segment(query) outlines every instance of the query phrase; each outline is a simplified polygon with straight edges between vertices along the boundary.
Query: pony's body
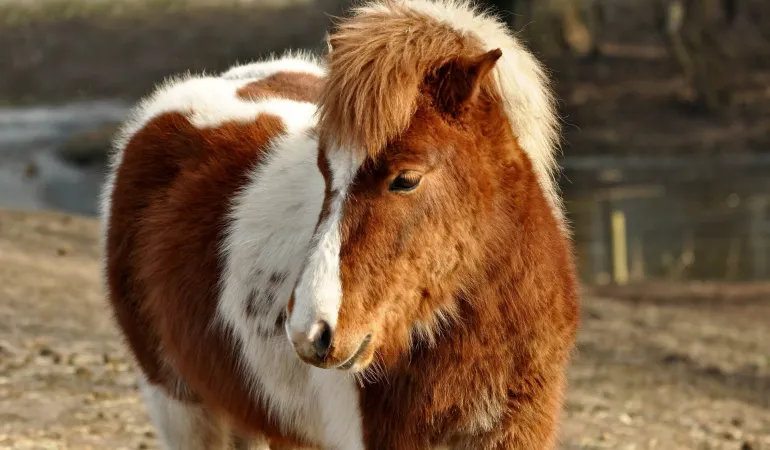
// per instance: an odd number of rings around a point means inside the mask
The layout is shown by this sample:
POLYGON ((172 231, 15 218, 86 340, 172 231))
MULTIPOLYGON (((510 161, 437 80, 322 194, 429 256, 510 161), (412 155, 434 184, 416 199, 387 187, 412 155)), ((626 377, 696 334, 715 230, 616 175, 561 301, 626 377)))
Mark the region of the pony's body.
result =
MULTIPOLYGON (((454 218, 441 213, 438 205, 456 200, 433 196, 433 215, 414 215, 430 224, 409 232, 397 223, 408 197, 398 197, 399 209, 384 213, 397 225, 383 222, 367 204, 396 198, 376 194, 377 175, 355 154, 342 157, 335 143, 329 96, 336 78, 333 55, 346 56, 344 33, 333 42, 331 74, 308 56, 293 56, 237 67, 218 77, 189 77, 167 83, 137 108, 118 142, 104 196, 106 275, 115 316, 142 370, 141 388, 166 448, 226 448, 231 430, 268 437, 271 444, 345 450, 459 448, 489 449, 542 448, 552 445, 564 381, 563 371, 576 329, 576 285, 559 203, 551 179, 554 118, 538 67, 518 46, 504 63, 522 65, 511 84, 536 90, 505 99, 506 108, 500 107, 492 83, 482 82, 479 93, 466 98, 446 81, 434 86, 443 93, 434 104, 416 100, 410 125, 393 145, 411 149, 410 164, 419 166, 421 152, 452 143, 454 161, 426 183, 448 180, 457 172, 471 182, 454 218), (318 336, 305 348, 300 327, 321 316, 329 335, 319 351, 318 336), (383 310, 382 317, 355 325, 371 327, 363 344, 353 340, 352 313, 362 318, 383 310), (324 296, 345 294, 345 303, 305 303, 315 288, 324 296), (434 108, 455 108, 446 98, 464 102, 462 110, 445 117, 434 108), (330 283, 328 263, 337 264, 338 281, 330 283), (378 289, 365 295, 369 303, 355 304, 363 289, 378 289), (355 246, 378 246, 378 256, 355 246), (318 103, 322 105, 321 124, 315 121, 318 103), (380 230, 360 227, 381 223, 380 230), (349 179, 339 174, 347 166, 349 179)), ((468 21, 470 35, 483 22, 462 5, 413 2, 411 10, 379 5, 369 12, 421 20, 468 21)), ((457 59, 476 52, 475 40, 463 37, 457 59)), ((482 47, 494 45, 495 29, 480 29, 482 47)), ((428 83, 425 94, 438 98, 428 83)), ((493 52, 488 67, 500 57, 493 52)))
MULTIPOLYGON (((219 77, 193 77, 169 83, 138 109, 115 158, 115 185, 105 198, 104 215, 109 218, 107 245, 110 297, 148 382, 143 390, 161 389, 173 399, 213 402, 241 428, 274 436, 295 436, 307 441, 348 448, 346 435, 325 438, 324 408, 339 409, 339 416, 360 443, 355 382, 343 374, 316 369, 298 360, 280 324, 323 203, 323 179, 317 168, 317 150, 313 130, 314 96, 323 71, 311 58, 292 57, 237 67, 219 77), (192 355, 199 343, 188 339, 191 335, 215 345, 208 353, 192 355), (189 311, 179 324, 159 325, 173 311, 189 311), (214 323, 229 328, 238 341, 231 344, 214 323), (241 215, 237 204, 249 202, 249 211, 241 215), (120 284, 121 276, 131 279, 131 285, 120 284), (215 293, 224 285, 219 303, 215 293), (162 351, 151 351, 158 344, 162 351)), ((225 438, 226 429, 216 430, 216 439, 225 438)))

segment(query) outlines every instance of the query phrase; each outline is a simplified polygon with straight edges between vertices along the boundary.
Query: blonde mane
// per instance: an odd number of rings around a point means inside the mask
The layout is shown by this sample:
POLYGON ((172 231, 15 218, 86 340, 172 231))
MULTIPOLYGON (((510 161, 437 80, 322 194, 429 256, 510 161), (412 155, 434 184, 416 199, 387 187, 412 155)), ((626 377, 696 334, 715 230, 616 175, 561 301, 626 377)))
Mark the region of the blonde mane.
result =
POLYGON ((372 2, 354 9, 351 17, 339 23, 336 31, 329 36, 328 75, 319 104, 319 126, 323 139, 332 146, 365 152, 373 157, 390 141, 407 128, 416 109, 420 86, 425 76, 445 63, 460 56, 476 56, 482 52, 500 48, 503 53, 495 68, 493 85, 500 97, 514 133, 533 164, 540 184, 559 219, 563 221, 562 206, 554 176, 557 166, 555 157, 558 150, 559 123, 547 77, 541 65, 506 28, 497 18, 475 9, 465 1, 441 0, 386 0, 372 2))

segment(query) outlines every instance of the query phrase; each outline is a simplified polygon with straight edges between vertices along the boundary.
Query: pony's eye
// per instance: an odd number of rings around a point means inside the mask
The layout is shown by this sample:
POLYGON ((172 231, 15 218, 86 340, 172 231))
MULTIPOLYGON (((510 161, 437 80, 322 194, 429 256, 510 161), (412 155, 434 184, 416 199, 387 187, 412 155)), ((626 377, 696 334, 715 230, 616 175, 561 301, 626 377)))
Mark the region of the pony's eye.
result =
POLYGON ((392 192, 410 192, 417 188, 421 181, 423 175, 415 171, 403 171, 397 175, 397 177, 390 183, 389 190, 392 192))

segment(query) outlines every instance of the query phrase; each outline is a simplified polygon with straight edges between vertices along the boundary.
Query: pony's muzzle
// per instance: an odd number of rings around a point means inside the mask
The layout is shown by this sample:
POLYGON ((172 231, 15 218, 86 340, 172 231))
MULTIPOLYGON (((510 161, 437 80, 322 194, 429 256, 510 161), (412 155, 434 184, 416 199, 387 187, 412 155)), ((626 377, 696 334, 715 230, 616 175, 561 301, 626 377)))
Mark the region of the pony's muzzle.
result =
POLYGON ((326 360, 331 348, 333 337, 333 331, 328 322, 321 320, 312 325, 307 333, 292 333, 291 340, 295 350, 300 358, 307 363, 318 366, 322 366, 326 360))
POLYGON ((291 342, 299 358, 306 363, 321 368, 334 368, 340 370, 350 370, 369 350, 372 338, 371 333, 360 341, 336 342, 334 330, 328 322, 321 320, 312 325, 307 332, 289 331, 291 342))

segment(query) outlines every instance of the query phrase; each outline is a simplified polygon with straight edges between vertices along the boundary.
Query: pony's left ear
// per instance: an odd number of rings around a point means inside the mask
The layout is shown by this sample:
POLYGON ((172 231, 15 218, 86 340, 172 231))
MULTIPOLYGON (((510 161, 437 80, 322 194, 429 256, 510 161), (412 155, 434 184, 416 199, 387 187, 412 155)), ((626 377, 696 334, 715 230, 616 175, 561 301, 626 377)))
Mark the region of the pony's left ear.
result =
POLYGON ((480 90, 481 83, 493 68, 498 60, 502 55, 502 51, 498 48, 474 57, 460 57, 449 62, 440 67, 428 81, 434 98, 434 103, 446 113, 457 116, 474 102, 480 90))

